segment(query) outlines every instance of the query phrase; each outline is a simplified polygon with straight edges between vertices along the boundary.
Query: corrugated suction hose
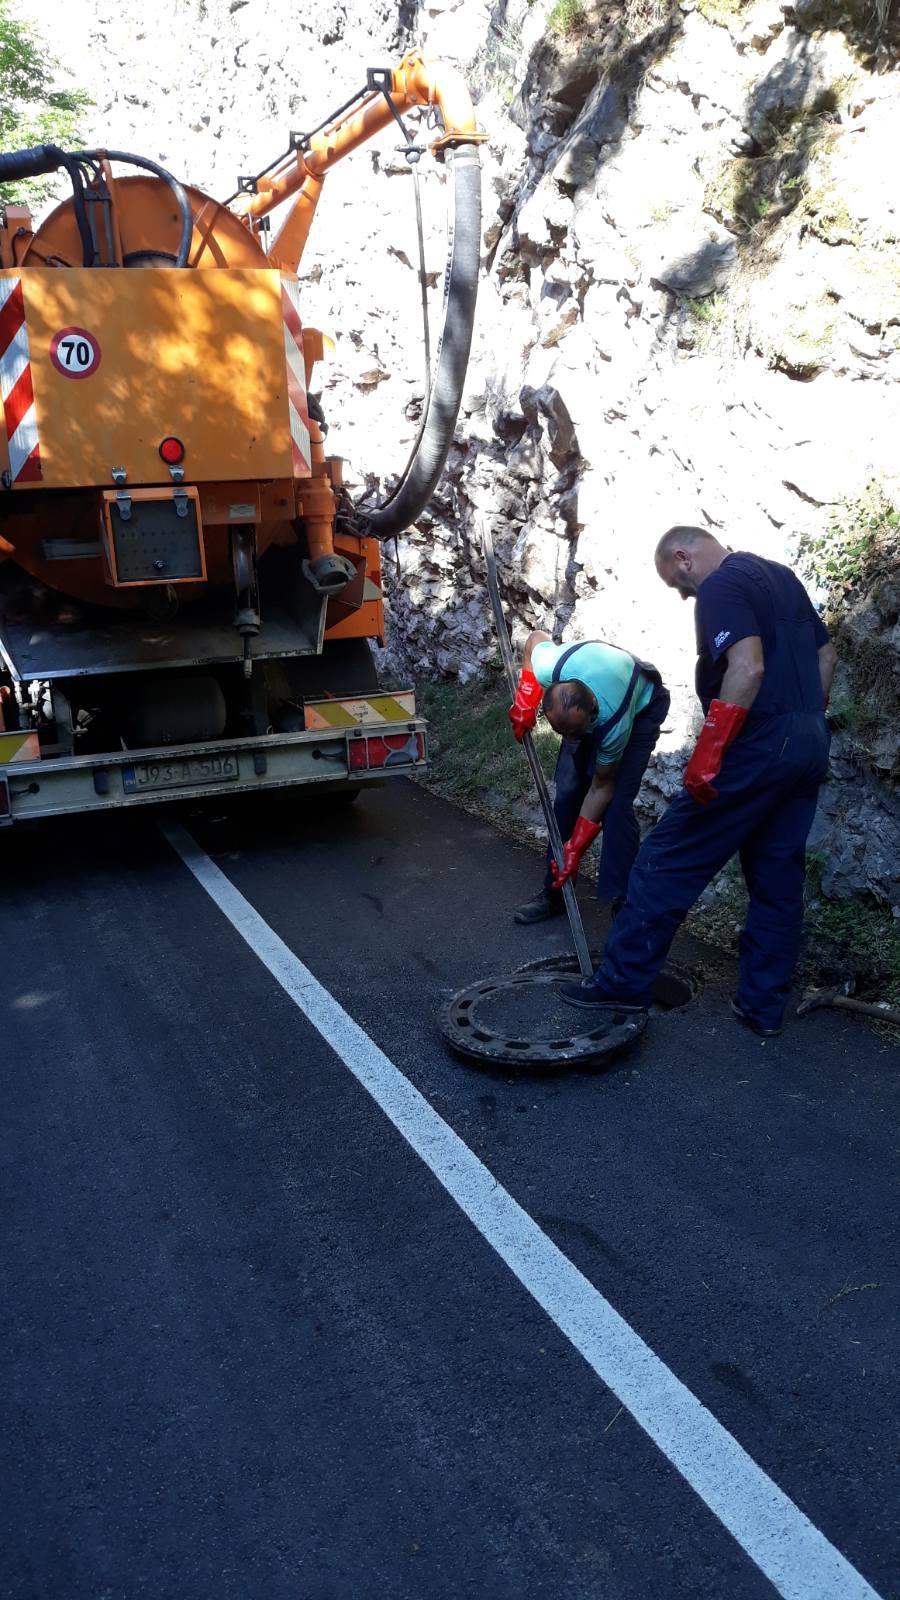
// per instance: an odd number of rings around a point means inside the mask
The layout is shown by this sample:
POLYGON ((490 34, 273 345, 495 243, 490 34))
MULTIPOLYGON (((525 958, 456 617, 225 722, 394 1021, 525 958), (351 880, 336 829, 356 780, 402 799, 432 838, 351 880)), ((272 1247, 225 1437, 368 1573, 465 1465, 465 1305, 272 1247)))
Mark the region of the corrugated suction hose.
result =
POLYGON ((481 217, 481 165, 476 145, 463 144, 448 152, 453 181, 447 269, 445 274, 443 323, 429 399, 411 458, 395 489, 384 503, 374 508, 359 508, 368 532, 382 540, 403 533, 427 506, 438 483, 453 439, 464 388, 474 323, 480 255, 481 217))

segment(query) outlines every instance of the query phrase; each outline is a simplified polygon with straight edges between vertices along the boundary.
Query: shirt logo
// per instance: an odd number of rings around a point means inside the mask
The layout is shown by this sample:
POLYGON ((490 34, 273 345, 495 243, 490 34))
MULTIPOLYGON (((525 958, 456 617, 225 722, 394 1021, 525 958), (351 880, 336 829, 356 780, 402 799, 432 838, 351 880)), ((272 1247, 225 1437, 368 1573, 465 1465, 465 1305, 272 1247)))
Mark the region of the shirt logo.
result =
POLYGON ((722 647, 722 646, 730 636, 730 629, 719 633, 715 638, 714 643, 717 649, 722 647))

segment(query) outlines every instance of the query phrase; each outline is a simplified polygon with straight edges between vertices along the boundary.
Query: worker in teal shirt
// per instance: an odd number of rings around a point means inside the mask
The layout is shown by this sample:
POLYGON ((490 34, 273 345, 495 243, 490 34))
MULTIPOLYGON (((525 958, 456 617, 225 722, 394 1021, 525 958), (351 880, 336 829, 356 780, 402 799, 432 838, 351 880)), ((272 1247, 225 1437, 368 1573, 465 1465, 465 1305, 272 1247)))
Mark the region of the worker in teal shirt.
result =
POLYGON ((583 853, 603 830, 604 837, 596 886, 597 898, 612 902, 613 915, 624 898, 628 877, 641 841, 634 805, 648 763, 669 708, 670 697, 656 668, 623 650, 599 640, 556 646, 548 634, 536 630, 527 639, 519 685, 509 716, 517 740, 535 726, 539 706, 562 741, 556 769, 554 810, 565 849, 565 865, 561 872, 549 849, 544 885, 537 895, 514 913, 517 923, 535 923, 563 912, 562 885, 576 877, 583 853))

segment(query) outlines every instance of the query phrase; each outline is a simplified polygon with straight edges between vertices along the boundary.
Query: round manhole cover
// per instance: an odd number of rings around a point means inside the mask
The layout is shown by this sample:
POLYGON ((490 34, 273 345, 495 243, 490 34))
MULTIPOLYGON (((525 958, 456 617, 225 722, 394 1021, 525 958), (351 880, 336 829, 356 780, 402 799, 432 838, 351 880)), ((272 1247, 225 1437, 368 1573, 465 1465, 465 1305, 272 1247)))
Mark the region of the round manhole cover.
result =
POLYGON ((568 972, 520 972, 508 976, 482 980, 455 994, 442 1008, 439 1027, 450 1045, 466 1058, 484 1064, 530 1068, 591 1062, 610 1056, 634 1043, 646 1025, 647 1013, 628 1010, 594 1013, 567 1006, 559 993, 563 984, 572 981, 568 972))

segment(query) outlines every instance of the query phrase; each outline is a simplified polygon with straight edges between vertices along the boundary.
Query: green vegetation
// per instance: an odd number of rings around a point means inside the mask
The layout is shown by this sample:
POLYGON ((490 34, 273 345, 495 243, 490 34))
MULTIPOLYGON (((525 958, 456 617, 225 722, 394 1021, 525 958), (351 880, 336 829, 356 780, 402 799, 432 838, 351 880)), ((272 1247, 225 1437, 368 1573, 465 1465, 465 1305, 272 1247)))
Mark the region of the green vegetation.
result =
MULTIPOLYGON (((832 719, 862 756, 869 758, 882 736, 896 728, 900 715, 900 685, 898 681, 896 648, 890 638, 896 606, 896 582, 900 561, 900 511, 877 483, 871 483, 859 499, 841 508, 823 535, 801 542, 800 559, 826 591, 826 609, 834 640, 845 670, 837 678, 831 711, 832 719)), ((879 759, 882 778, 891 775, 879 759)))
POLYGON ((852 51, 861 62, 868 65, 880 44, 896 49, 900 32, 900 8, 895 0, 805 0, 800 24, 806 32, 837 31, 843 33, 852 51))
POLYGON ((729 21, 738 16, 742 10, 747 8, 750 0, 698 0, 697 9, 708 21, 720 25, 727 25, 729 21))
POLYGON ((810 852, 807 859, 807 880, 805 922, 805 947, 814 952, 820 969, 823 961, 834 973, 836 982, 840 977, 854 977, 861 990, 871 989, 871 997, 896 1006, 900 1003, 900 923, 893 917, 891 909, 869 897, 859 896, 838 900, 824 898, 821 891, 822 861, 816 852, 810 852))
POLYGON ((844 198, 826 186, 820 185, 805 194, 802 199, 801 212, 811 231, 825 243, 834 245, 845 243, 858 245, 862 243, 862 233, 858 223, 853 219, 844 198))
POLYGON ((882 995, 895 1001, 900 996, 900 924, 893 916, 890 908, 860 896, 839 900, 820 899, 817 864, 814 858, 808 862, 807 926, 820 938, 829 940, 840 951, 852 952, 853 964, 859 969, 888 980, 891 986, 891 994, 882 995))
POLYGON ((842 82, 823 90, 810 106, 797 108, 775 107, 766 115, 760 130, 761 155, 735 158, 724 165, 707 186, 704 207, 719 220, 740 229, 750 243, 761 233, 767 233, 801 204, 811 228, 830 243, 853 237, 853 224, 846 209, 822 179, 811 194, 807 176, 811 161, 827 152, 838 134, 833 115, 848 94, 850 86, 842 82))
MULTIPOLYGON (((56 63, 33 28, 10 15, 8 0, 0 0, 0 149, 7 150, 47 142, 72 147, 80 144, 79 119, 90 102, 87 96, 75 89, 62 89, 56 86, 56 63)), ((39 204, 54 190, 55 180, 51 177, 0 186, 0 200, 39 204)))
POLYGON ((765 353, 771 366, 800 380, 812 378, 826 366, 834 350, 839 326, 838 317, 821 300, 810 301, 807 305, 792 308, 792 316, 779 328, 774 329, 765 353))
MULTIPOLYGON (((523 754, 515 743, 506 714, 510 699, 503 673, 499 669, 489 670, 463 688, 455 683, 425 685, 422 697, 424 711, 431 725, 431 768, 428 783, 440 793, 471 810, 491 816, 500 823, 534 802, 530 774, 523 754)), ((534 734, 536 748, 548 780, 553 777, 559 740, 542 718, 534 734)))
POLYGON ((734 309, 727 293, 716 292, 702 298, 680 297, 681 308, 690 320, 680 328, 680 336, 684 341, 686 348, 693 348, 701 352, 717 347, 734 309))
POLYGON ((826 532, 821 536, 804 540, 801 546, 801 554, 807 567, 828 589, 828 604, 832 619, 838 621, 847 603, 865 591, 880 573, 887 577, 896 563, 898 539, 900 532, 900 513, 877 483, 871 483, 859 500, 845 505, 834 517, 826 532))
POLYGON ((667 25, 671 22, 671 0, 626 0, 624 18, 623 38, 627 41, 635 41, 647 34, 667 25))
POLYGON ((695 298, 685 297, 683 303, 685 307, 693 318, 702 324, 716 324, 720 317, 722 306, 721 295, 713 294, 703 298, 695 298))
MULTIPOLYGON (((900 924, 892 915, 891 908, 863 895, 839 900, 825 898, 821 889, 824 860, 815 850, 808 853, 803 943, 798 974, 799 986, 835 983, 851 977, 865 997, 897 1005, 900 1001, 900 924)), ((716 879, 714 896, 707 897, 688 914, 686 929, 699 941, 735 957, 738 951, 738 938, 746 917, 748 897, 738 861, 731 862, 716 879)))
POLYGON ((585 20, 585 8, 581 0, 555 0, 547 19, 547 25, 550 31, 560 37, 569 37, 581 27, 585 20))
MULTIPOLYGON (((831 31, 842 32, 852 51, 863 64, 870 65, 878 46, 887 46, 893 54, 900 43, 900 5, 897 0, 804 0, 802 11, 798 11, 796 26, 809 34, 831 31)), ((749 8, 750 0, 697 0, 697 10, 711 23, 726 26, 740 16, 741 12, 749 8)))
POLYGON ((485 55, 476 74, 479 81, 478 87, 482 93, 490 87, 494 88, 504 106, 508 108, 512 105, 518 88, 522 59, 522 44, 521 29, 506 23, 501 26, 494 45, 485 55))

